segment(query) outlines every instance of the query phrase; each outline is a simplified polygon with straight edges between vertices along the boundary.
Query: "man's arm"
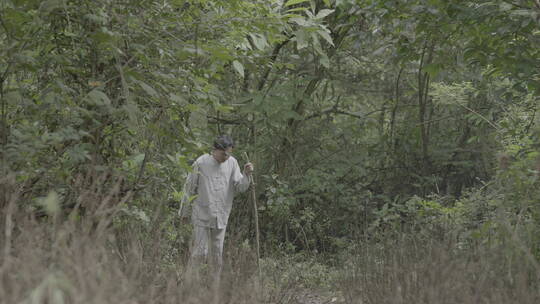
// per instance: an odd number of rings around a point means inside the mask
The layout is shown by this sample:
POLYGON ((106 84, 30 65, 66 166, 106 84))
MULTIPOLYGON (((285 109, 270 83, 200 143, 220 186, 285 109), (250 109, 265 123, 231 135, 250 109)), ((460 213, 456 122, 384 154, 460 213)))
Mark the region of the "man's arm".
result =
POLYGON ((247 163, 244 167, 244 174, 241 173, 240 170, 239 166, 237 162, 235 162, 235 166, 233 175, 234 179, 234 186, 235 192, 243 192, 247 190, 249 188, 251 176, 253 170, 253 166, 251 163, 247 163))

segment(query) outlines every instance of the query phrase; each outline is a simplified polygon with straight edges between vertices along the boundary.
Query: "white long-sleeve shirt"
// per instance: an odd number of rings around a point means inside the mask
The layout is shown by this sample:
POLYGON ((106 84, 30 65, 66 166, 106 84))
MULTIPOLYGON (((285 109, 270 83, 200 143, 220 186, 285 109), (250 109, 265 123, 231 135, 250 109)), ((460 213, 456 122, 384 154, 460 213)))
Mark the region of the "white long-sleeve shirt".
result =
POLYGON ((181 214, 188 215, 190 207, 189 198, 197 195, 191 204, 192 208, 191 216, 193 225, 222 229, 226 227, 232 206, 234 194, 237 192, 243 192, 249 188, 250 181, 248 176, 241 173, 237 160, 231 156, 223 163, 217 162, 213 156, 209 154, 204 154, 197 159, 193 165, 193 171, 189 174, 184 187, 184 198, 182 201, 181 214))

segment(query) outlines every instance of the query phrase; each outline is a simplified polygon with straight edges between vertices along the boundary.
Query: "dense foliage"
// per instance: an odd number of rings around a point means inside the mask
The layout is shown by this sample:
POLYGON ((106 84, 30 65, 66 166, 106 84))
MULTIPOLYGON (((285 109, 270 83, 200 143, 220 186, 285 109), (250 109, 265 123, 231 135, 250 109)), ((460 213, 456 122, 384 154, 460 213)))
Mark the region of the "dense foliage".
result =
MULTIPOLYGON (((188 234, 175 218, 183 182, 194 157, 207 151, 215 134, 230 133, 237 140, 236 157, 247 151, 255 164, 259 210, 265 255, 280 252, 318 252, 334 256, 354 247, 355 240, 382 240, 400 232, 411 232, 429 239, 455 233, 460 248, 471 248, 477 242, 499 242, 515 238, 536 260, 540 255, 540 214, 538 176, 540 169, 540 126, 537 113, 540 93, 540 2, 520 0, 422 0, 406 1, 384 0, 357 1, 349 0, 133 0, 129 1, 3 0, 0 5, 0 78, 2 185, 0 206, 7 207, 16 192, 18 209, 38 217, 58 216, 76 221, 87 216, 109 215, 98 197, 108 197, 107 205, 121 207, 112 220, 117 231, 135 230, 148 234, 165 233, 171 253, 185 249, 188 234)), ((251 210, 246 197, 238 197, 230 228, 240 240, 253 237, 251 210)))

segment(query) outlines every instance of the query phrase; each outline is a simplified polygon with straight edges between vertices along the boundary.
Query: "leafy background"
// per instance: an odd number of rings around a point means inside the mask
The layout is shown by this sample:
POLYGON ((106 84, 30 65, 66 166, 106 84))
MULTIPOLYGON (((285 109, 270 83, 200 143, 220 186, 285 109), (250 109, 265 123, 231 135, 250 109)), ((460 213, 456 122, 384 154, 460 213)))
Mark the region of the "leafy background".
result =
MULTIPOLYGON (((39 252, 19 260, 15 243, 26 244, 21 238, 43 226, 46 232, 39 244, 60 246, 50 259, 62 257, 73 244, 57 245, 59 232, 98 244, 94 258, 101 260, 111 247, 124 262, 135 258, 137 270, 119 267, 117 273, 148 273, 148 278, 124 276, 136 284, 168 281, 160 276, 171 271, 170 281, 183 271, 190 232, 176 217, 182 186, 194 158, 208 151, 215 135, 229 132, 237 141, 236 157, 247 151, 257 168, 255 176, 264 266, 277 273, 263 302, 296 302, 291 285, 338 292, 329 298, 348 303, 418 301, 445 303, 453 297, 429 298, 425 290, 459 290, 465 286, 475 286, 481 295, 491 283, 498 290, 485 298, 495 303, 521 293, 521 303, 534 303, 537 298, 540 253, 538 173, 540 169, 538 104, 540 91, 540 2, 519 0, 472 1, 234 0, 133 0, 129 1, 5 0, 0 3, 0 79, 2 184, 3 275, 38 256, 39 252), (431 265, 450 265, 447 280, 433 287, 431 265), (494 257, 460 272, 460 263, 488 253, 494 257), (303 276, 290 278, 278 264, 303 276), (403 248, 392 257, 387 248, 403 248), (482 284, 469 278, 484 274, 482 284), (354 269, 367 274, 360 278, 354 269)), ((237 280, 246 280, 255 263, 239 266, 246 256, 253 263, 254 223, 247 194, 236 198, 227 243, 231 269, 239 269, 237 280)), ((103 291, 103 302, 113 301, 101 285, 86 289, 65 268, 44 267, 39 280, 18 278, 28 290, 47 290, 29 298, 45 302, 57 289, 64 302, 80 301, 75 295, 103 291), (59 276, 76 282, 69 293, 59 282, 59 276)), ((130 298, 158 303, 190 298, 184 293, 164 299, 143 292, 130 298)), ((14 304, 29 295, 14 289, 4 297, 14 304)), ((474 294, 462 293, 458 303, 473 302, 474 294)), ((90 258, 73 263, 84 269, 90 258)), ((241 301, 256 301, 246 295, 241 301)))

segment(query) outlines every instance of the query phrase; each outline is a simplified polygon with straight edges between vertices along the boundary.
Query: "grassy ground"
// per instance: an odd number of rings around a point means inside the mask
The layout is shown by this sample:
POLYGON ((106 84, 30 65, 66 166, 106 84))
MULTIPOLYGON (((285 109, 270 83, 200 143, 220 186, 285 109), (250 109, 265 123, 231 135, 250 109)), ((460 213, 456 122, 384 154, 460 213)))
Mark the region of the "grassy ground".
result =
POLYGON ((520 242, 511 238, 504 242, 480 242, 465 246, 449 237, 438 240, 406 234, 380 241, 351 241, 350 250, 341 254, 331 265, 317 256, 266 256, 261 261, 263 279, 258 277, 255 254, 248 241, 237 240, 233 234, 227 239, 226 264, 220 289, 215 293, 204 283, 197 283, 185 274, 186 251, 182 244, 169 239, 162 225, 140 227, 124 222, 114 222, 120 217, 118 211, 104 203, 84 217, 60 220, 54 216, 35 218, 35 214, 22 209, 12 200, 1 212, 0 257, 0 303, 55 303, 130 303, 301 303, 305 304, 340 303, 540 303, 540 266, 520 242))
POLYGON ((492 245, 480 244, 476 248, 460 249, 452 240, 438 241, 433 240, 418 242, 409 236, 383 244, 377 244, 360 249, 364 253, 352 254, 347 266, 343 269, 339 285, 347 303, 487 303, 495 304, 501 303, 540 303, 540 271, 535 261, 529 259, 526 253, 515 247, 515 244, 503 243, 492 245))

